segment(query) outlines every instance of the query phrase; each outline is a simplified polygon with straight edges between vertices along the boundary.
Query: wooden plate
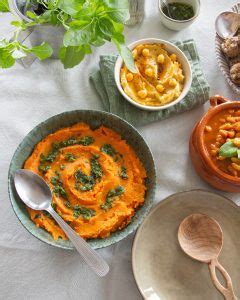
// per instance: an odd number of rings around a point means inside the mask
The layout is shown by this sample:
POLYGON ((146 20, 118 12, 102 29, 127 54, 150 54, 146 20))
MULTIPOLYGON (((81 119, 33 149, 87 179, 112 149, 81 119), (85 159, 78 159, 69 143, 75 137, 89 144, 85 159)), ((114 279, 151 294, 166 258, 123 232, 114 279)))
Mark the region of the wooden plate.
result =
POLYGON ((184 218, 193 213, 203 213, 215 218, 222 228, 223 232, 223 248, 219 260, 228 271, 232 279, 234 288, 238 297, 240 296, 240 261, 239 257, 240 249, 240 241, 239 237, 240 227, 240 208, 230 200, 217 194, 201 190, 193 190, 193 191, 178 193, 167 198, 155 206, 139 228, 135 237, 132 252, 132 264, 134 276, 139 289, 145 299, 154 300, 204 300, 223 300, 222 296, 213 285, 211 281, 209 271, 207 265, 194 260, 187 256, 181 249, 178 242, 177 235, 179 225, 184 218))

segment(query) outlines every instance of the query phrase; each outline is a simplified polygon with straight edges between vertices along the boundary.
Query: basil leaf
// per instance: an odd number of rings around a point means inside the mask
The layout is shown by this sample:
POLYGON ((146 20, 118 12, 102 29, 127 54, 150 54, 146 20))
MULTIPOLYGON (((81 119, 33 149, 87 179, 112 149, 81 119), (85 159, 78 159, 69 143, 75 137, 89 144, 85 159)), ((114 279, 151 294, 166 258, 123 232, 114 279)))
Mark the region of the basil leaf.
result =
POLYGON ((0 12, 10 12, 8 1, 9 0, 0 0, 0 12))
POLYGON ((65 47, 72 46, 79 46, 84 42, 84 38, 81 30, 72 29, 70 28, 64 35, 63 44, 65 47))
POLYGON ((84 28, 84 27, 88 26, 91 21, 90 17, 89 19, 75 20, 74 20, 68 24, 70 25, 69 26, 74 29, 78 29, 79 30, 84 28))
POLYGON ((59 57, 63 64, 65 69, 74 67, 75 66, 79 64, 83 59, 85 55, 85 51, 83 47, 82 46, 72 47, 74 46, 70 46, 66 47, 61 47, 59 51, 59 57))
POLYGON ((61 10, 70 15, 74 15, 81 9, 83 4, 84 4, 85 0, 59 0, 57 5, 61 10))
POLYGON ((238 151, 239 151, 237 147, 235 146, 234 146, 233 142, 230 141, 225 143, 220 147, 219 152, 220 156, 227 157, 231 157, 238 156, 238 151))
POLYGON ((14 26, 22 29, 23 30, 27 29, 26 28, 26 26, 24 22, 22 21, 12 21, 10 24, 14 26))
POLYGON ((7 40, 3 39, 4 40, 0 40, 0 48, 5 48, 8 44, 7 40))
POLYGON ((123 38, 121 34, 116 34, 118 35, 114 35, 114 36, 112 39, 113 42, 115 43, 120 54, 123 59, 124 63, 125 63, 127 68, 132 72, 135 73, 137 72, 135 66, 134 61, 131 50, 129 48, 128 49, 124 43, 123 45, 123 38))
POLYGON ((33 53, 41 60, 45 59, 51 56, 53 51, 50 45, 46 42, 42 43, 41 45, 37 46, 34 47, 29 50, 33 53))
POLYGON ((107 13, 110 18, 114 21, 118 23, 123 23, 127 21, 130 17, 129 10, 127 9, 123 9, 119 10, 115 9, 115 10, 113 9, 111 10, 107 13))
POLYGON ((0 67, 3 68, 9 68, 13 66, 15 62, 15 60, 12 56, 12 55, 8 50, 4 48, 0 48, 0 67))
POLYGON ((113 34, 114 30, 113 24, 112 23, 109 19, 105 18, 100 18, 98 24, 99 29, 103 35, 106 39, 110 39, 113 34))

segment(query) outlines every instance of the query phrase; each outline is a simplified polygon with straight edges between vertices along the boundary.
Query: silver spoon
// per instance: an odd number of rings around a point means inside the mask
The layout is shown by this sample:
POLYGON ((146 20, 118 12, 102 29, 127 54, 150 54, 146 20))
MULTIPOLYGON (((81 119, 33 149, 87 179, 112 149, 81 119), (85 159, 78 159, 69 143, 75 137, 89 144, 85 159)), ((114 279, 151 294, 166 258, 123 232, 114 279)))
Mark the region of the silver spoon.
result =
POLYGON ((106 275, 109 270, 109 266, 97 252, 93 250, 85 240, 78 235, 76 233, 54 210, 51 205, 52 197, 52 193, 47 183, 38 175, 32 172, 32 171, 20 169, 21 170, 17 170, 14 176, 14 181, 17 192, 23 202, 29 207, 35 210, 45 210, 49 212, 63 230, 84 260, 92 269, 96 274, 102 277, 106 275))
POLYGON ((240 26, 240 14, 239 14, 235 12, 223 12, 217 16, 215 23, 215 28, 217 35, 224 39, 231 37, 233 37, 237 32, 240 26))

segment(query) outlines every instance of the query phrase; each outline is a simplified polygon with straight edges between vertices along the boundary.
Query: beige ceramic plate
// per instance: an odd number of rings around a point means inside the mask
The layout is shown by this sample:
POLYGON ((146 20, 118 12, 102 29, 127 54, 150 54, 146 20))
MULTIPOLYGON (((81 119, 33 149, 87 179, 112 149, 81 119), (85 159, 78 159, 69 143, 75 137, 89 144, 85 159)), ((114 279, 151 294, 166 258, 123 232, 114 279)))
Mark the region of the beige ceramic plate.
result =
POLYGON ((132 252, 132 262, 133 272, 139 289, 145 299, 152 300, 223 300, 221 295, 212 284, 207 265, 193 260, 184 254, 180 248, 177 238, 178 226, 183 219, 190 214, 198 212, 204 213, 216 219, 222 227, 224 240, 223 247, 219 260, 229 273, 232 279, 236 294, 240 298, 240 208, 228 199, 219 195, 210 192, 197 190, 175 194, 162 201, 153 209, 137 231, 134 242, 132 252))

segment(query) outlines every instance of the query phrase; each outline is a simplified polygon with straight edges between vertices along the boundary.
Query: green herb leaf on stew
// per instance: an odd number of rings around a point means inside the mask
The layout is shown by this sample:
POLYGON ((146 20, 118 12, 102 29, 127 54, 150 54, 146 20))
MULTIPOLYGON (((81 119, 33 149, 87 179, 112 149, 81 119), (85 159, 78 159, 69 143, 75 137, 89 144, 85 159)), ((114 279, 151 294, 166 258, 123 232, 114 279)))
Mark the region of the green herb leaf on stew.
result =
POLYGON ((220 147, 219 151, 219 155, 225 157, 234 157, 238 156, 238 151, 239 149, 234 145, 232 141, 229 141, 225 143, 220 147))

